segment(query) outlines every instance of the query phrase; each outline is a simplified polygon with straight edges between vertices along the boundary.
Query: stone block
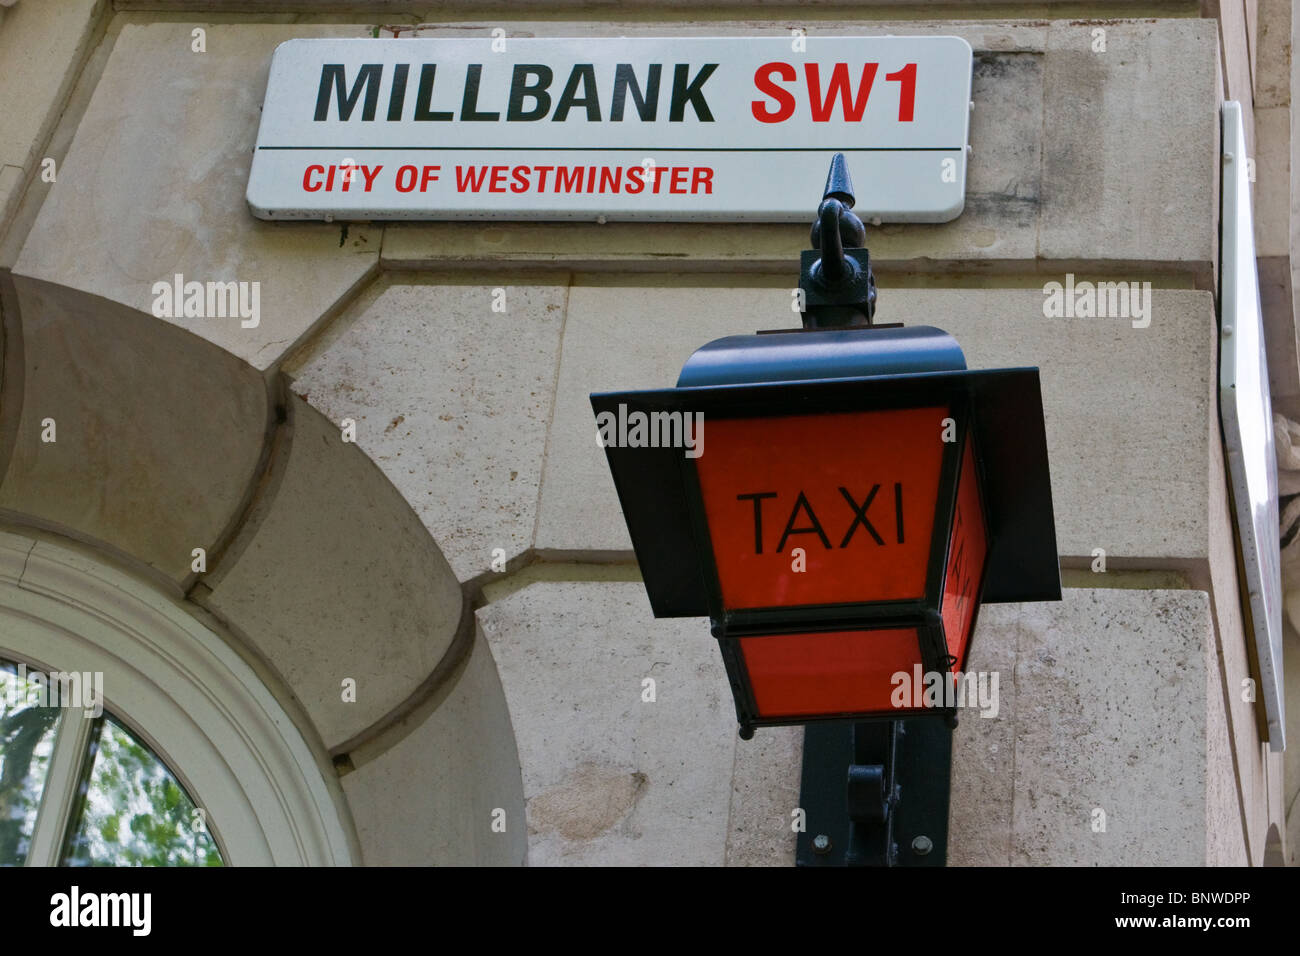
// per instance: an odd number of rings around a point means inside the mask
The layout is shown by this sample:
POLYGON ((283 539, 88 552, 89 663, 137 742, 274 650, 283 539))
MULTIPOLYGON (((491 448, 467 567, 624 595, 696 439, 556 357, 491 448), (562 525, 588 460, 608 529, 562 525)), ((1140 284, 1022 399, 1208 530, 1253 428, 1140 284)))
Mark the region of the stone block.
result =
MULTIPOLYGON (((1149 327, 1135 329, 1131 318, 1044 317, 1042 290, 881 289, 878 320, 933 325, 951 332, 963 347, 969 368, 1038 366, 1041 374, 1059 553, 1090 558, 1094 548, 1103 548, 1111 559, 1205 559, 1208 553, 1209 439, 1213 424, 1213 299, 1208 292, 1152 290, 1149 327)), ((798 316, 790 313, 788 288, 672 288, 639 298, 629 286, 575 286, 570 294, 555 413, 542 492, 537 546, 544 551, 594 552, 625 551, 631 547, 603 451, 597 446, 589 392, 671 386, 690 351, 714 338, 761 329, 798 326, 798 316)))
POLYGON ((533 284, 514 274, 503 287, 455 276, 414 283, 401 274, 382 280, 359 301, 299 367, 290 368, 294 390, 334 422, 351 417, 357 424, 357 442, 417 512, 462 580, 489 573, 497 548, 513 559, 532 546, 547 429, 550 420, 567 288, 542 279, 533 284))
POLYGON ((641 583, 546 582, 534 584, 477 612, 498 665, 518 743, 528 815, 530 862, 534 865, 722 865, 726 857, 736 735, 734 707, 717 644, 701 621, 654 621, 641 583), (645 699, 647 678, 654 681, 654 702, 645 699))
POLYGON ((128 308, 67 288, 15 277, 24 358, 22 410, 9 467, 0 484, 0 507, 35 519, 70 534, 95 540, 137 559, 178 583, 190 577, 193 548, 210 549, 220 542, 241 509, 248 486, 255 479, 267 427, 267 393, 262 377, 231 355, 128 308), (47 420, 53 420, 53 442, 45 441, 47 420))
POLYGON ((387 715, 420 687, 451 645, 461 614, 462 594, 449 565, 401 495, 356 446, 344 443, 339 429, 294 397, 289 414, 293 432, 286 462, 277 463, 277 487, 263 499, 226 559, 204 583, 212 591, 203 601, 243 633, 269 661, 299 698, 329 748, 334 748, 387 715), (355 680, 355 702, 344 700, 343 680, 355 680))
POLYGON ((260 222, 247 211, 244 195, 271 55, 277 43, 292 37, 364 35, 360 27, 295 24, 206 24, 206 52, 193 52, 190 21, 124 25, 59 172, 14 266, 14 272, 87 291, 152 315, 158 298, 154 283, 174 283, 177 273, 187 282, 236 282, 257 284, 257 316, 160 316, 160 320, 188 329, 262 370, 271 367, 329 311, 377 269, 380 232, 366 226, 260 222))
POLYGON ((527 840, 519 765, 510 718, 490 650, 480 634, 463 673, 440 705, 399 742, 342 778, 366 866, 420 866, 521 865, 526 862, 527 840))

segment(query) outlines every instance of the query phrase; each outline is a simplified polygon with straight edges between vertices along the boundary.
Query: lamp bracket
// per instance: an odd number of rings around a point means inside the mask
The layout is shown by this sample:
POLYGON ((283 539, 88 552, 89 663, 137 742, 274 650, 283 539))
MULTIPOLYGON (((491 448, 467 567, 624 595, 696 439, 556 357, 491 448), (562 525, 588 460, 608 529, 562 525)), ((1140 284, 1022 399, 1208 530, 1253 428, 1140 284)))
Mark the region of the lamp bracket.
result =
POLYGON ((805 728, 800 806, 805 812, 806 830, 797 836, 796 865, 801 866, 942 866, 946 864, 952 731, 943 721, 930 716, 898 720, 855 723, 847 721, 809 723, 805 728))

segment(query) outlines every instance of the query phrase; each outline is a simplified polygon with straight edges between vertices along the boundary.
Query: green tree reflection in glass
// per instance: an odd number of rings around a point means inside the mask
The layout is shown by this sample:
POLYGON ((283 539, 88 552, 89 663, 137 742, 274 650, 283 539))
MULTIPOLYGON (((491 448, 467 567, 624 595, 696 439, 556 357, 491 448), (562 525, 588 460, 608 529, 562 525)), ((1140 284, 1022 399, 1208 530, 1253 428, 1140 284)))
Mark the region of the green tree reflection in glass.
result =
POLYGON ((0 865, 11 866, 23 864, 27 857, 52 752, 59 709, 39 706, 34 682, 20 679, 15 665, 0 661, 0 865))
POLYGON ((200 812, 167 767, 126 729, 106 715, 92 748, 90 772, 81 785, 78 811, 74 814, 72 835, 63 862, 69 866, 221 866, 224 862, 200 812))

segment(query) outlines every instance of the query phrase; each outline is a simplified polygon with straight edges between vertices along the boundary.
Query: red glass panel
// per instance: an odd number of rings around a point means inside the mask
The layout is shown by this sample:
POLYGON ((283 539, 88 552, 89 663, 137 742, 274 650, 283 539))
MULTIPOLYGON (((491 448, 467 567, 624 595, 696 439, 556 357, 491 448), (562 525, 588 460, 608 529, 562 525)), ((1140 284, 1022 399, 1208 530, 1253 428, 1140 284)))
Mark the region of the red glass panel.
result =
POLYGON ((893 679, 896 674, 906 674, 910 679, 920 658, 917 628, 886 629, 754 636, 741 638, 738 642, 750 678, 759 717, 773 718, 898 711, 891 700, 899 683, 893 679))
POLYGON ((725 608, 747 608, 915 599, 923 598, 943 454, 943 420, 950 414, 945 406, 909 409, 707 421, 704 453, 696 463, 725 608))
POLYGON ((980 501, 980 493, 972 440, 968 438, 962 459, 942 599, 941 612, 949 653, 957 658, 953 670, 964 670, 971 628, 978 602, 988 550, 987 531, 980 501))

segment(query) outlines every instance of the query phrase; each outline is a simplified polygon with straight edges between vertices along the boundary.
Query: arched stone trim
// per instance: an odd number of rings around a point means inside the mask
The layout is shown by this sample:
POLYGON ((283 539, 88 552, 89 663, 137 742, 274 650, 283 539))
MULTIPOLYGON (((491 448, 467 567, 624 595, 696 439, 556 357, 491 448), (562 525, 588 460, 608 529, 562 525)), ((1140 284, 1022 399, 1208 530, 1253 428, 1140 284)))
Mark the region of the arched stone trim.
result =
POLYGON ((227 861, 237 865, 346 865, 359 860, 356 841, 339 793, 328 784, 328 765, 323 754, 315 754, 251 667, 218 636, 151 586, 63 544, 5 532, 0 534, 0 654, 52 670, 103 671, 105 708, 126 721, 168 763, 206 813, 227 861))

